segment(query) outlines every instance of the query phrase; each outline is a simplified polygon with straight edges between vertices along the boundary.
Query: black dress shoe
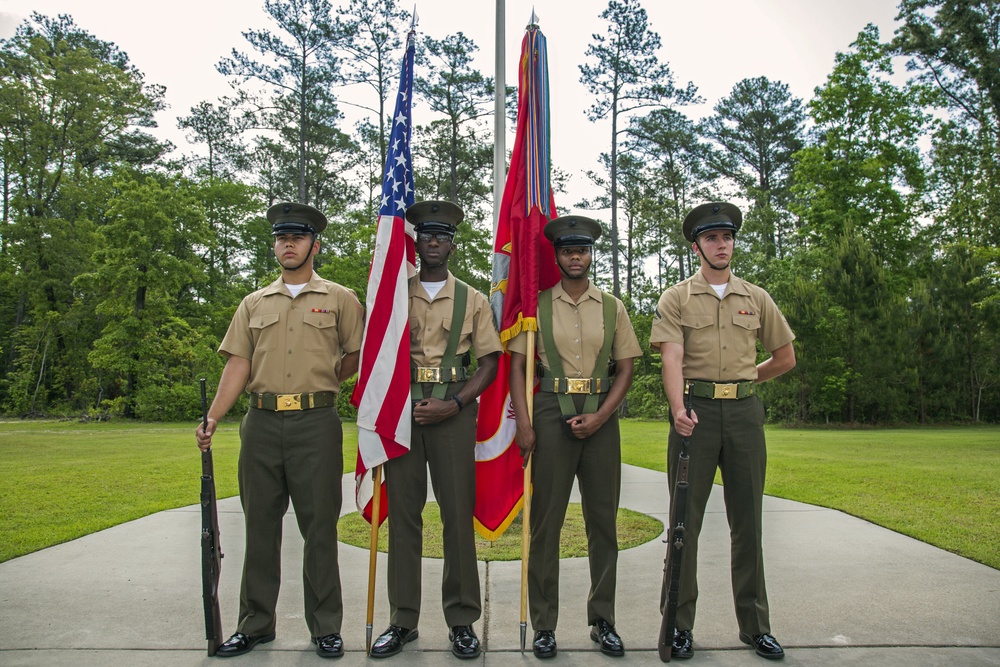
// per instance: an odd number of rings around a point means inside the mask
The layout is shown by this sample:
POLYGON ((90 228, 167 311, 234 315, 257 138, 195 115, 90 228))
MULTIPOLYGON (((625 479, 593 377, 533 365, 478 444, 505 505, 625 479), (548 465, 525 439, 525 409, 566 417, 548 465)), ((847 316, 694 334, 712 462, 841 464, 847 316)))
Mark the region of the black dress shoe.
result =
POLYGON ((693 635, 691 630, 675 630, 672 646, 672 657, 679 659, 688 659, 693 657, 694 650, 693 647, 693 635))
POLYGON ((390 625, 388 629, 376 639, 370 650, 370 657, 375 658, 384 658, 394 656, 401 652, 404 644, 410 642, 418 637, 418 631, 415 629, 408 629, 393 625, 390 625))
POLYGON ((554 631, 548 630, 541 630, 535 632, 532 648, 535 656, 539 658, 551 658, 556 656, 557 650, 557 646, 554 631))
POLYGON ((320 657, 329 658, 335 658, 342 657, 344 653, 343 641, 340 634, 333 633, 322 637, 313 637, 312 641, 316 646, 316 652, 320 657))
POLYGON ((621 639, 613 625, 602 619, 598 619, 596 623, 592 628, 590 634, 590 638, 594 641, 599 643, 601 652, 606 655, 616 657, 624 656, 625 650, 621 639))
POLYGON ((454 626, 449 633, 449 639, 452 643, 452 653, 457 657, 463 659, 469 659, 474 658, 480 655, 480 642, 471 625, 464 626, 454 626))
POLYGON ((253 649, 258 644, 272 642, 275 638, 275 633, 264 635, 253 636, 236 632, 227 641, 220 645, 216 655, 222 657, 230 657, 242 655, 253 649))
POLYGON ((743 643, 753 646, 757 655, 769 659, 775 660, 783 658, 785 654, 782 648, 775 638, 770 634, 763 634, 750 636, 741 632, 738 636, 743 643))

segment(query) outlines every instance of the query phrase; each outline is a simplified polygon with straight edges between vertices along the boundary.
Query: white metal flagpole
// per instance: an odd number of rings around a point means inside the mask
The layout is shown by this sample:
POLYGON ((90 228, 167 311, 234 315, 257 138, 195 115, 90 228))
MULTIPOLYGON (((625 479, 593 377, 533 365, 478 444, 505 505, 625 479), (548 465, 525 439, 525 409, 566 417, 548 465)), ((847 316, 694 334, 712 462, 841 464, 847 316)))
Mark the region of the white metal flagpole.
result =
POLYGON ((495 128, 493 184, 493 229, 495 238, 499 220, 500 206, 506 178, 505 125, 505 0, 496 0, 496 32, 495 55, 495 128))

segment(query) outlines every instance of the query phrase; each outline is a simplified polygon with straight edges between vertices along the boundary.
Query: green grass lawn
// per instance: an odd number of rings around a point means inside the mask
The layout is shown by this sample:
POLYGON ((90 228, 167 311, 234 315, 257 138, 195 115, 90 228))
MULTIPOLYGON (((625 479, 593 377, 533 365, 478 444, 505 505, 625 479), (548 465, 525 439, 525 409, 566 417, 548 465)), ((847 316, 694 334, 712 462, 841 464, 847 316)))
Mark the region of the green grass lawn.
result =
MULTIPOLYGON (((838 509, 1000 569, 1000 427, 834 430, 768 428, 769 458, 767 494, 838 509)), ((194 424, 93 423, 0 421, 0 557, 2 561, 159 511, 197 503, 200 486, 200 459, 194 443, 194 424)), ((661 471, 665 469, 666 423, 623 421, 623 461, 661 471)), ((218 496, 236 495, 236 462, 239 448, 237 422, 222 424, 214 448, 218 496)), ((345 472, 353 470, 356 453, 356 432, 353 424, 345 424, 345 472)))
MULTIPOLYGON (((632 548, 656 538, 663 531, 663 525, 658 519, 624 508, 619 508, 617 519, 620 550, 632 548)), ((487 541, 476 533, 475 537, 478 560, 486 561, 506 561, 519 560, 521 556, 522 515, 519 514, 504 533, 495 541, 487 541)), ((580 503, 570 503, 560 535, 560 557, 585 557, 588 552, 584 521, 580 503)), ((440 513, 437 503, 430 502, 425 505, 423 513, 422 556, 426 558, 443 558, 443 546, 440 513)), ((358 513, 354 512, 343 517, 338 525, 338 537, 342 542, 366 549, 370 548, 371 525, 358 513)), ((388 547, 388 521, 380 525, 378 548, 379 552, 386 552, 388 547)))

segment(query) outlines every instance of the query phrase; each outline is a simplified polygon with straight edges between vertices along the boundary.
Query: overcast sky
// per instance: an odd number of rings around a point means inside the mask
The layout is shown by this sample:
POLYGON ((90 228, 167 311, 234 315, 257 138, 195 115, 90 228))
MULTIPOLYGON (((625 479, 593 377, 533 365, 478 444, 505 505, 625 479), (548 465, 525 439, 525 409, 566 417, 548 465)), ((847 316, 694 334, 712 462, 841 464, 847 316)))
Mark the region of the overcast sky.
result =
MULTIPOLYGON (((651 27, 662 38, 661 60, 669 63, 679 87, 693 81, 707 102, 688 114, 700 118, 741 79, 762 76, 788 84, 793 94, 807 101, 831 71, 837 51, 846 51, 867 22, 878 26, 884 40, 895 30, 896 0, 644 0, 651 27)), ((214 101, 229 92, 228 82, 214 68, 234 48, 247 51, 248 45, 240 33, 250 28, 270 27, 263 10, 263 0, 175 0, 165 3, 143 3, 121 0, 0 0, 0 37, 8 37, 33 10, 49 16, 70 14, 78 26, 120 47, 150 83, 165 85, 168 109, 160 114, 158 136, 173 141, 183 153, 192 151, 175 121, 202 100, 214 101)), ((506 0, 506 77, 508 85, 516 85, 517 60, 524 29, 534 8, 548 42, 552 124, 552 157, 555 164, 572 175, 569 195, 556 199, 560 209, 571 208, 574 202, 590 193, 583 169, 594 168, 598 154, 607 150, 611 125, 589 123, 584 113, 590 103, 578 69, 593 33, 605 33, 606 26, 599 17, 608 0, 506 0)), ((439 39, 460 30, 480 47, 476 65, 485 75, 494 73, 495 3, 488 0, 423 0, 416 2, 420 32, 439 39)), ((508 150, 513 130, 508 124, 508 150)))

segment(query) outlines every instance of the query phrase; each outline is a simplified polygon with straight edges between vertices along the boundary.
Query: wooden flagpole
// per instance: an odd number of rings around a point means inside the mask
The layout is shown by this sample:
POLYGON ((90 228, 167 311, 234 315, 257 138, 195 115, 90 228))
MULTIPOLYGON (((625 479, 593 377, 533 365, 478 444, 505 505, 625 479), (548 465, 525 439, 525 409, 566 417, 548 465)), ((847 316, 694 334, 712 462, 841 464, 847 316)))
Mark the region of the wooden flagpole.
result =
POLYGON ((374 598, 378 546, 380 515, 381 485, 382 465, 377 465, 373 473, 373 486, 371 530, 368 587, 368 592, 366 626, 366 654, 370 655, 373 630, 374 598))
MULTIPOLYGON (((527 588, 530 536, 530 513, 531 495, 532 457, 530 452, 524 464, 523 489, 521 575, 520 637, 521 643, 521 652, 525 652, 527 629, 528 607, 528 593, 527 588)), ((533 408, 535 361, 535 331, 528 330, 527 335, 526 366, 525 380, 526 399, 529 424, 533 426, 533 408)))

